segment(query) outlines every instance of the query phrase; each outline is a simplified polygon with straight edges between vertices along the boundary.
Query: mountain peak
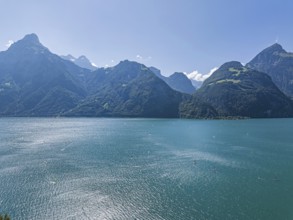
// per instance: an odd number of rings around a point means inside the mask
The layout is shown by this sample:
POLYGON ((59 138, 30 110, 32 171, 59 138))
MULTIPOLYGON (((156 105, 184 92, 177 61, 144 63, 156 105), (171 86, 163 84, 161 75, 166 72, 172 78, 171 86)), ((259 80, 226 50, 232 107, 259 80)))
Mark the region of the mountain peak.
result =
POLYGON ((213 83, 222 82, 239 82, 237 81, 241 79, 240 78, 246 77, 247 73, 251 73, 251 70, 247 67, 243 66, 240 62, 236 61, 232 61, 224 63, 219 69, 218 69, 208 78, 203 82, 203 86, 210 85, 213 83))
POLYGON ((88 60, 88 59, 85 55, 81 55, 81 57, 80 55, 78 59, 83 60, 88 60))
POLYGON ((157 77, 162 78, 164 77, 161 75, 161 71, 155 67, 151 66, 152 67, 148 67, 150 71, 151 70, 157 77))
POLYGON ((127 60, 120 61, 116 66, 132 67, 134 68, 135 67, 139 67, 143 66, 144 68, 144 65, 139 63, 135 61, 131 61, 126 59, 127 60))
POLYGON ((180 77, 187 78, 187 77, 184 73, 180 72, 176 72, 174 73, 170 76, 176 77, 180 77))
POLYGON ((282 91, 288 96, 293 97, 292 77, 293 59, 293 53, 288 52, 283 49, 281 45, 276 43, 262 51, 251 60, 247 65, 248 67, 256 70, 262 72, 267 73, 271 77, 273 81, 279 88, 282 91))
POLYGON ((195 92, 195 87, 193 87, 192 83, 184 73, 180 72, 175 72, 167 78, 166 79, 167 84, 172 88, 177 91, 189 94, 191 94, 195 92))
POLYGON ((289 57, 291 57, 291 55, 285 51, 281 45, 277 43, 276 43, 272 45, 263 50, 250 61, 246 66, 259 71, 267 73, 271 67, 268 66, 271 66, 273 64, 275 65, 280 62, 280 58, 289 57))
POLYGON ((22 53, 29 54, 27 53, 34 54, 42 53, 49 50, 41 44, 37 35, 33 33, 31 34, 25 35, 22 39, 16 42, 9 47, 8 51, 11 53, 15 53, 19 54, 22 53))
POLYGON ((77 59, 76 58, 70 54, 69 54, 65 56, 61 55, 60 57, 63 59, 73 62, 77 59))
POLYGON ((263 50, 260 54, 273 54, 286 53, 286 52, 280 44, 276 43, 272 45, 263 50))
POLYGON ((126 60, 121 60, 118 64, 118 65, 121 64, 127 64, 136 63, 138 62, 127 60, 129 59, 124 59, 126 60))
POLYGON ((74 63, 75 64, 80 67, 91 70, 93 71, 97 69, 97 67, 92 63, 91 62, 85 55, 82 55, 77 58, 76 58, 73 56, 69 54, 65 56, 60 55, 62 56, 59 56, 63 59, 67 60, 74 63))
POLYGON ((38 36, 34 33, 30 34, 25 35, 23 39, 21 40, 24 41, 35 43, 40 43, 38 36))
POLYGON ((273 45, 268 48, 270 48, 276 50, 283 50, 283 47, 279 44, 278 43, 274 43, 273 45))
POLYGON ((227 62, 222 65, 219 69, 221 70, 222 69, 234 68, 238 69, 243 67, 243 65, 238 61, 229 61, 231 62, 227 62))
POLYGON ((287 117, 293 115, 293 107, 290 99, 281 92, 272 81, 271 77, 266 74, 241 65, 239 62, 232 61, 224 64, 207 79, 204 82, 202 86, 195 94, 201 99, 214 107, 220 116, 236 116, 258 118, 263 117, 287 117))

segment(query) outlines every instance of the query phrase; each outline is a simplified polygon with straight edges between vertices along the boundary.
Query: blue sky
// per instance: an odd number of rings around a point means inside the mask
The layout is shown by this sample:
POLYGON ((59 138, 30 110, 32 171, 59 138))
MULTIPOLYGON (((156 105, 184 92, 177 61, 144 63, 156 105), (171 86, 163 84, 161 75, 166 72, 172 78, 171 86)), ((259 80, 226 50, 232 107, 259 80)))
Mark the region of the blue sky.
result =
POLYGON ((0 0, 1 11, 0 16, 0 51, 7 50, 6 44, 11 40, 15 41, 21 39, 25 34, 36 33, 43 44, 56 54, 65 55, 69 53, 75 56, 85 55, 98 66, 113 65, 122 60, 127 59, 137 61, 161 69, 165 76, 177 71, 191 72, 196 70, 202 73, 207 73, 213 68, 231 60, 236 60, 246 63, 264 48, 278 41, 288 51, 293 51, 293 1, 284 0, 170 0, 39 0, 0 0))

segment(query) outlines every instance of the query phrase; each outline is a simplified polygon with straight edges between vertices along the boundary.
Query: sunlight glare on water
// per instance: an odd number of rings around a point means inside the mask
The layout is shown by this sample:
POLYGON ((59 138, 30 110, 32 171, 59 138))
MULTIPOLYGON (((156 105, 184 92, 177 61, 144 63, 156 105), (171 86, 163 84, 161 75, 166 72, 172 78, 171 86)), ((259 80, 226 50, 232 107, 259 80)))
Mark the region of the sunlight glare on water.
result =
POLYGON ((34 118, 0 118, 0 213, 9 213, 13 219, 172 219, 176 220, 197 219, 292 219, 293 191, 293 138, 291 134, 293 127, 293 119, 223 121, 151 119, 104 119, 76 118, 72 119, 34 118))

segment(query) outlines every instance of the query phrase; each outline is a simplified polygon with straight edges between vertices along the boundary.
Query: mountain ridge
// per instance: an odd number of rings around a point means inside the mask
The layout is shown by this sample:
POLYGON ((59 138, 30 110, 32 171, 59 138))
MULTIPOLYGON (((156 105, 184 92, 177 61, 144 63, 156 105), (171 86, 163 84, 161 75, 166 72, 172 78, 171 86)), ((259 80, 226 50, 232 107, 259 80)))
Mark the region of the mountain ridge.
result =
POLYGON ((173 89, 180 92, 188 94, 193 94, 195 91, 196 90, 191 81, 184 73, 180 72, 176 72, 167 77, 162 75, 160 70, 154 67, 148 67, 155 75, 163 80, 173 89))
POLYGON ((170 88, 163 80, 158 77, 144 65, 138 63, 125 60, 113 67, 107 68, 102 68, 92 71, 80 67, 70 61, 65 60, 57 55, 52 53, 40 43, 36 35, 32 34, 26 36, 22 39, 16 42, 6 51, 0 52, 0 116, 85 116, 98 117, 102 116, 113 117, 167 117, 176 118, 180 117, 179 106, 185 95, 170 88))
POLYGON ((72 62, 78 66, 82 68, 88 69, 92 71, 96 70, 97 69, 96 65, 95 67, 91 61, 90 63, 90 61, 86 56, 82 55, 77 58, 76 58, 73 56, 69 54, 65 56, 62 55, 60 56, 61 58, 69 61, 72 62))
MULTIPOLYGON (((83 68, 73 62, 74 57, 70 55, 64 59, 53 53, 40 42, 36 34, 30 34, 13 44, 5 51, 0 52, 0 116, 51 116, 124 117, 149 117, 172 118, 246 118, 293 117, 293 105, 291 100, 281 92, 273 82, 271 77, 265 73, 255 70, 236 61, 228 62, 224 64, 208 78, 204 81, 202 87, 196 91, 187 77, 183 73, 177 72, 168 77, 162 76, 159 70, 153 67, 148 67, 137 62, 125 60, 112 67, 104 68, 98 68, 94 70, 83 68)), ((269 58, 281 60, 281 65, 286 60, 285 64, 291 65, 291 53, 287 53, 280 45, 274 45, 265 51, 269 58)), ((81 59, 87 58, 81 55, 81 59)))
POLYGON ((280 90, 293 99, 293 53, 287 52, 283 48, 280 44, 273 44, 273 45, 265 49, 255 56, 246 66, 255 70, 263 72, 269 75, 280 90))
POLYGON ((86 92, 83 86, 81 75, 85 74, 86 71, 81 69, 67 61, 63 60, 51 52, 39 42, 38 38, 35 34, 31 34, 16 42, 6 51, 0 52, 0 87, 1 91, 0 96, 0 113, 5 115, 16 116, 51 115, 56 115, 67 110, 77 104, 77 100, 85 96, 86 92), (57 99, 61 100, 57 107, 48 109, 49 102, 53 106, 57 99), (9 87, 4 85, 10 85, 9 87), (62 100, 63 96, 64 102, 62 100))
POLYGON ((220 116, 227 117, 231 116, 236 117, 262 118, 279 117, 293 117, 293 104, 291 100, 280 91, 272 81, 271 77, 266 74, 249 68, 242 65, 240 62, 232 61, 224 64, 205 81, 200 89, 196 91, 195 95, 203 101, 209 104, 215 108, 220 116))

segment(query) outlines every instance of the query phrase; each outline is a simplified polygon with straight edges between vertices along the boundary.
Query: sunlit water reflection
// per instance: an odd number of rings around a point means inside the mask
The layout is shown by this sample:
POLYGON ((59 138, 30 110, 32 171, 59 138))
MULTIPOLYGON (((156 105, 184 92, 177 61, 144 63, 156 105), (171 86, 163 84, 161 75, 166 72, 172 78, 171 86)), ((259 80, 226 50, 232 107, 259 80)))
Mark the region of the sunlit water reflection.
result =
POLYGON ((289 119, 220 121, 140 119, 77 119, 1 118, 0 126, 0 213, 9 213, 13 219, 172 219, 177 220, 200 219, 293 219, 293 135, 293 120, 289 119))

